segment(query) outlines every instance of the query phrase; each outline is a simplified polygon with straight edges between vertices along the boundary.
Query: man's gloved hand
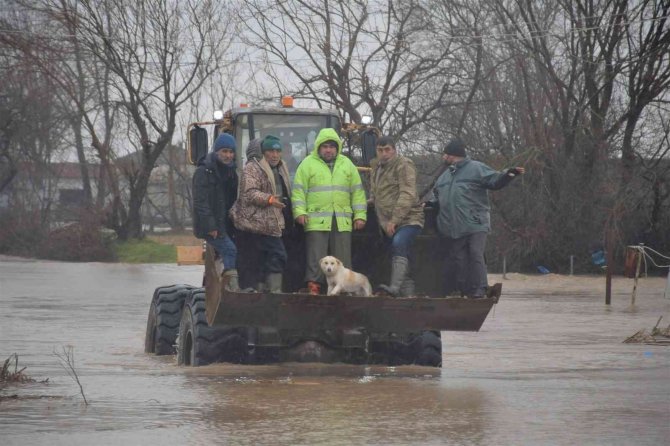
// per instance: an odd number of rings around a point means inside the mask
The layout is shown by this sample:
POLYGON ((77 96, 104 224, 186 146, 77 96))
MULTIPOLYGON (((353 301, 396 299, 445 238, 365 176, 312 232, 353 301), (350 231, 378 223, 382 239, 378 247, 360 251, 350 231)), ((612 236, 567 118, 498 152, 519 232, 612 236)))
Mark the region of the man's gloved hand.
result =
POLYGON ((513 177, 518 175, 522 175, 525 173, 525 169, 522 167, 512 167, 514 168, 509 168, 506 173, 508 175, 513 177))

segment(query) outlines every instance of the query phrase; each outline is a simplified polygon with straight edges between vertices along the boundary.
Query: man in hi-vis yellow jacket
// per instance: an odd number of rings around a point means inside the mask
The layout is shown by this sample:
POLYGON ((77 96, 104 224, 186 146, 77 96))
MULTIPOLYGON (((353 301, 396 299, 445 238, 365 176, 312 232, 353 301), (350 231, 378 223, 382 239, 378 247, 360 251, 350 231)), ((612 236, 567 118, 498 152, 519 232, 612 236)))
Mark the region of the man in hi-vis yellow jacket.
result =
POLYGON ((330 127, 320 131, 315 141, 313 152, 300 163, 295 176, 292 197, 293 215, 297 223, 304 227, 306 234, 306 270, 305 279, 311 294, 320 294, 319 280, 322 274, 319 267, 319 260, 326 255, 332 255, 341 260, 346 267, 351 268, 351 229, 360 230, 365 226, 367 209, 365 192, 357 169, 349 159, 341 154, 342 143, 336 131, 330 127))

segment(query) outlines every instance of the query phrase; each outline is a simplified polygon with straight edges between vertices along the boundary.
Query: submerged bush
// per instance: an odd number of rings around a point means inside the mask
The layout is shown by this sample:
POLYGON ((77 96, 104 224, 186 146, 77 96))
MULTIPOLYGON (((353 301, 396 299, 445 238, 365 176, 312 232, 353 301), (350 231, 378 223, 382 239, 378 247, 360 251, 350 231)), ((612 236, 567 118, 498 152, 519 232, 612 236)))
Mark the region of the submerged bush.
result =
POLYGON ((41 246, 44 242, 46 235, 40 223, 40 217, 38 212, 32 213, 8 214, 0 215, 0 253, 4 254, 28 257, 36 256, 41 246))
POLYGON ((113 246, 115 236, 113 232, 104 230, 101 226, 90 221, 80 221, 54 230, 50 232, 39 254, 40 257, 54 260, 75 261, 115 261, 115 256, 113 246))

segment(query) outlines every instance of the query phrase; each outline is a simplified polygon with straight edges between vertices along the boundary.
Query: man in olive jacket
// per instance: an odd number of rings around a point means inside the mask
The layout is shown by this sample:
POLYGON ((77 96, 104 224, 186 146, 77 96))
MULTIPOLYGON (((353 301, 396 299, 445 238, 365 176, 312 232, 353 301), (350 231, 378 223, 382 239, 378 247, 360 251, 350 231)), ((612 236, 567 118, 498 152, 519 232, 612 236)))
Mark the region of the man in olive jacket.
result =
POLYGON ((392 262, 391 277, 389 285, 380 285, 381 288, 393 296, 408 296, 413 294, 414 290, 413 281, 409 276, 409 259, 413 243, 416 237, 420 232, 424 223, 424 213, 423 208, 419 202, 416 189, 416 171, 413 161, 398 154, 394 140, 387 136, 383 136, 376 142, 376 150, 377 156, 371 165, 371 195, 369 202, 374 205, 380 227, 386 236, 391 239, 392 262))
POLYGON ((501 172, 496 171, 485 164, 471 159, 466 155, 464 142, 457 138, 450 141, 444 149, 443 159, 448 166, 447 170, 438 178, 434 190, 439 208, 437 223, 439 232, 445 238, 447 255, 445 285, 445 296, 459 290, 462 295, 474 298, 484 297, 488 286, 487 275, 484 253, 487 234, 490 230, 490 209, 488 190, 499 190, 506 186, 518 175, 523 175, 526 170, 522 167, 514 167, 501 172))
POLYGON ((319 281, 322 275, 319 266, 319 260, 330 253, 342 261, 346 267, 351 268, 351 229, 360 230, 365 227, 367 206, 365 192, 357 169, 349 159, 341 154, 342 143, 336 131, 330 127, 320 131, 315 141, 313 151, 300 164, 295 174, 292 196, 293 216, 296 222, 304 227, 306 234, 306 270, 305 279, 311 294, 320 294, 319 281))
POLYGON ((219 257, 216 264, 219 273, 227 278, 228 283, 227 288, 231 290, 239 290, 236 264, 237 249, 227 230, 233 229, 226 226, 228 212, 237 197, 238 178, 235 163, 235 152, 236 146, 235 139, 230 134, 222 133, 216 139, 211 152, 199 162, 193 177, 193 231, 195 236, 204 240, 213 247, 219 257))

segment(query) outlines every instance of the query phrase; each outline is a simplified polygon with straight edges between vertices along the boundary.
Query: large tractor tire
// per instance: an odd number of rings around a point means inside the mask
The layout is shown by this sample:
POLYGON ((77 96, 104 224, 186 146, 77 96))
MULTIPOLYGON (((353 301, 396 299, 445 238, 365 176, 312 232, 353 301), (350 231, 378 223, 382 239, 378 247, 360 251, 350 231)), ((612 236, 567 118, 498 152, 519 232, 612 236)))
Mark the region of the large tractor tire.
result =
POLYGON ((378 338, 371 340, 369 347, 369 362, 377 364, 384 364, 393 366, 411 364, 434 367, 441 367, 442 361, 442 349, 440 333, 435 331, 423 331, 423 332, 407 335, 393 339, 378 338))
POLYGON ((167 355, 176 353, 175 344, 177 338, 183 305, 186 298, 193 287, 189 285, 178 284, 174 285, 161 287, 156 288, 151 303, 147 321, 147 326, 145 340, 145 352, 160 355, 167 355))
POLYGON ((212 327, 208 326, 205 313, 205 288, 198 288, 191 291, 185 302, 179 327, 179 334, 177 352, 177 361, 179 365, 194 366, 201 366, 216 362, 245 363, 248 359, 248 347, 246 333, 246 328, 221 327, 212 327))
POLYGON ((413 358, 413 363, 417 365, 436 367, 441 367, 442 363, 442 346, 440 332, 432 331, 425 331, 418 334, 409 344, 409 353, 413 358))

